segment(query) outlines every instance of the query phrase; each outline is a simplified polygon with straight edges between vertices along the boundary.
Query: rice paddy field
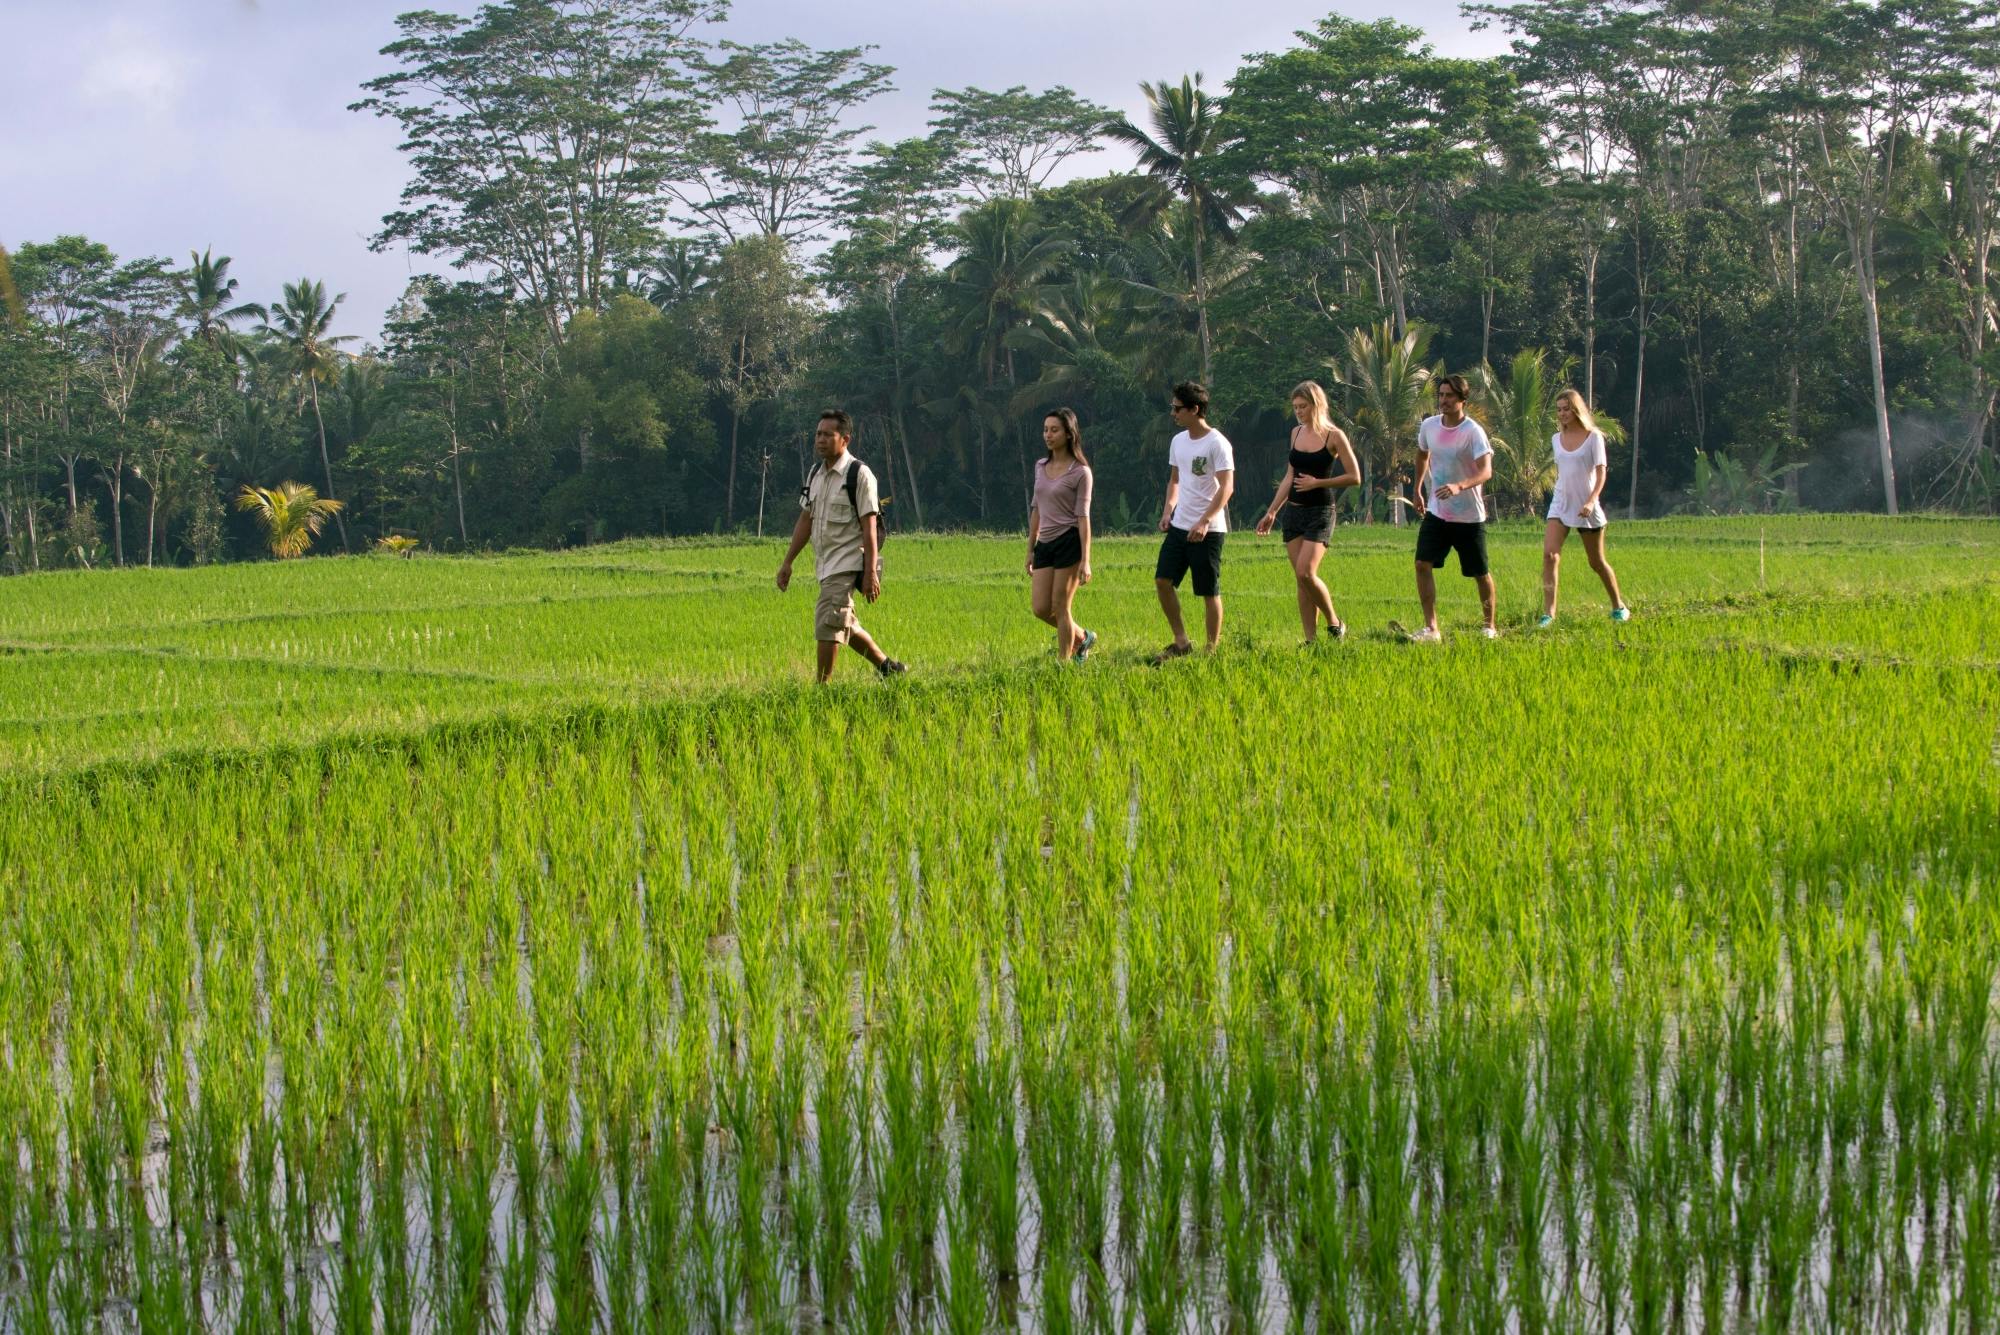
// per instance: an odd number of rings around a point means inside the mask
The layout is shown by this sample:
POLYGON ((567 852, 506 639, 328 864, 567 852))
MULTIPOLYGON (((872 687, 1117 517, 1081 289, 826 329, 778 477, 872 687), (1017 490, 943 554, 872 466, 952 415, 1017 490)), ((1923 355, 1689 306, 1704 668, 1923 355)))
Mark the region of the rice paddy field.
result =
POLYGON ((831 690, 809 686, 811 581, 775 591, 776 544, 653 545, 479 559, 341 559, 180 571, 42 575, 0 584, 0 1331, 1440 1330, 1987 1330, 1995 1325, 2000 1202, 2000 525, 1843 517, 1620 524, 1610 545, 1636 619, 1614 626, 1579 550, 1566 562, 1564 616, 1540 633, 1538 530, 1494 532, 1504 638, 1479 640, 1471 585, 1441 573, 1444 646, 1402 644, 1386 623, 1416 624, 1408 531, 1341 529, 1324 570, 1352 636, 1302 653, 1289 574, 1276 541, 1231 536, 1224 651, 1159 667, 1149 539, 1103 539, 1078 618, 1103 636, 1091 663, 1060 667, 1028 609, 1021 540, 897 536, 870 628, 913 672, 885 684, 849 656, 831 690))

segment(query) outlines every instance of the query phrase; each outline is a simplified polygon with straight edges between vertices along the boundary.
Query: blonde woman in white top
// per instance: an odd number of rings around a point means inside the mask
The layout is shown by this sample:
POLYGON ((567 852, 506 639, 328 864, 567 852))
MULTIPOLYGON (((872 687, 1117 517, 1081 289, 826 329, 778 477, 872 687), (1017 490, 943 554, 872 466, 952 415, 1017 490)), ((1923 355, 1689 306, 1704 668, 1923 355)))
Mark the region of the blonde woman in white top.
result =
POLYGON ((1608 518, 1600 500, 1608 473, 1605 441, 1589 408, 1577 390, 1565 388, 1558 396, 1556 406, 1559 430, 1551 439, 1557 476, 1547 517, 1543 557, 1544 611, 1537 624, 1545 628, 1552 624, 1557 610, 1561 553, 1570 530, 1577 531, 1592 570, 1599 576, 1611 601, 1613 621, 1628 621, 1630 613, 1623 600, 1615 574, 1604 554, 1604 539, 1608 518))

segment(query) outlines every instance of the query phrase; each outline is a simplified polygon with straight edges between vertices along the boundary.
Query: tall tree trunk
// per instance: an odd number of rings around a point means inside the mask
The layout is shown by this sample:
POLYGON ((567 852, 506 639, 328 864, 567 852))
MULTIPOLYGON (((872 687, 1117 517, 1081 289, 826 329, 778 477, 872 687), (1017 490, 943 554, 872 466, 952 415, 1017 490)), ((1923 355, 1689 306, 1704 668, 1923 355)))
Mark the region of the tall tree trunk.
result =
POLYGON ((1894 517, 1899 511, 1886 392, 1883 354, 1872 249, 1872 244, 1864 244, 1858 238, 1854 246, 1857 273, 1869 353, 1879 460, 1887 514, 1894 517))
POLYGON ((146 567, 151 570, 154 564, 154 553, 157 525, 157 503, 158 495, 157 480, 153 485, 149 486, 146 567))
POLYGON ((111 502, 114 545, 114 565, 121 569, 125 564, 122 536, 122 474, 124 470, 123 457, 114 456, 111 472, 103 477, 111 502))
MULTIPOLYGON (((1029 460, 1024 423, 1016 422, 1015 427, 1023 490, 1024 506, 1022 513, 1023 523, 1033 504, 1032 467, 1029 460)), ((1006 352, 1006 368, 1011 401, 1017 385, 1015 364, 1011 347, 1006 352)))
POLYGON ((768 475, 771 454, 766 450, 761 454, 757 525, 756 534, 760 541, 763 537, 768 475))
MULTIPOLYGON (((1205 270, 1203 255, 1203 228, 1198 204, 1190 199, 1190 210, 1193 216, 1193 258, 1202 384, 1212 392, 1213 388, 1205 270)), ((1011 350, 1009 357, 1011 378, 1011 350)))
POLYGON ((460 457, 461 452, 459 438, 454 427, 451 433, 452 440, 451 459, 456 514, 462 551, 469 546, 465 513, 460 457))
POLYGON ((1584 381, 1584 397, 1588 406, 1596 407, 1594 383, 1595 373, 1597 273, 1601 249, 1594 232, 1585 253, 1584 381))
MULTIPOLYGON (((328 500, 336 499, 323 419, 317 388, 317 380, 309 373, 307 377, 312 405, 314 411, 326 489, 325 496, 328 500)), ((351 552, 348 536, 341 510, 334 513, 344 552, 351 552)))
POLYGON ((28 535, 28 542, 32 568, 39 571, 39 542, 36 526, 34 505, 32 499, 23 507, 28 535))
POLYGON ((1646 265, 1642 221, 1635 216, 1632 229, 1638 338, 1635 372, 1634 406, 1629 432, 1631 446, 1631 470, 1628 493, 1627 520, 1635 518, 1641 453, 1643 398, 1646 350, 1650 320, 1649 286, 1646 265))
POLYGON ((893 415, 897 432, 901 439, 902 451, 909 487, 915 526, 920 529, 924 526, 910 438, 906 425, 904 410, 905 396, 899 312, 892 284, 885 293, 885 304, 889 316, 892 340, 892 363, 894 394, 893 415))
POLYGON ((739 336, 739 350, 733 378, 733 391, 730 398, 731 426, 727 475, 725 513, 725 527, 733 529, 734 515, 734 503, 738 465, 738 448, 744 369, 744 359, 747 354, 747 333, 739 336))

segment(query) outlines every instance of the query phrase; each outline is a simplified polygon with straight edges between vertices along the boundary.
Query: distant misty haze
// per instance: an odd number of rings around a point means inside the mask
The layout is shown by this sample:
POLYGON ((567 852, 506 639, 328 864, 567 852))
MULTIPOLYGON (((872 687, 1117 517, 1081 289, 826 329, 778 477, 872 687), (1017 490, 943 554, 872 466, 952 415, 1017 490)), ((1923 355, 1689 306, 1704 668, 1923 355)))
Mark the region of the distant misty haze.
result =
MULTIPOLYGON (((391 68, 378 50, 396 37, 395 16, 416 4, 352 0, 339 6, 247 0, 6 1, 0 11, 16 63, 0 80, 0 120, 17 129, 0 155, 0 242, 10 247, 76 232, 107 244, 123 258, 156 253, 184 265, 192 248, 230 255, 245 299, 271 301, 282 283, 309 276, 346 295, 335 331, 378 339, 386 312, 414 273, 444 268, 442 258, 370 252, 367 241, 397 202, 406 174, 394 125, 347 109, 365 81, 391 68)), ((770 0, 743 4, 707 35, 751 43, 793 36, 817 47, 876 45, 872 58, 896 67, 895 91, 867 105, 862 121, 885 140, 923 132, 934 87, 1067 86, 1136 118, 1144 109, 1137 83, 1201 71, 1218 91, 1245 54, 1281 48, 1329 12, 1316 6, 1260 0, 1221 5, 1183 0, 1011 0, 1007 2, 852 0, 837 6, 770 0)), ((1395 17, 1424 28, 1441 54, 1492 55, 1505 47, 1497 33, 1472 33, 1452 3, 1418 0, 1343 8, 1355 18, 1395 17)), ((1109 149, 1074 160, 1065 175, 1098 174, 1130 167, 1130 153, 1109 149)), ((476 6, 445 3, 428 7, 470 13, 476 6)))

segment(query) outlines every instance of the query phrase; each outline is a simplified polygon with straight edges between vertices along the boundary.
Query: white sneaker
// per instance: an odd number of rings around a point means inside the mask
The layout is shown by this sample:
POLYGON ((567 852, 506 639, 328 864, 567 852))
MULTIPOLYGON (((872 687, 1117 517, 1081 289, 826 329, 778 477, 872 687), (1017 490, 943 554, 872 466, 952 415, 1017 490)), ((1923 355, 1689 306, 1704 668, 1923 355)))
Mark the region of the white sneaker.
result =
POLYGON ((1431 627, 1426 627, 1411 633, 1408 638, 1411 642, 1429 644, 1440 643, 1442 638, 1438 629, 1431 627))
POLYGON ((1491 640, 1500 638, 1500 633, 1495 626, 1488 625, 1482 627, 1481 632, 1484 638, 1491 640))

